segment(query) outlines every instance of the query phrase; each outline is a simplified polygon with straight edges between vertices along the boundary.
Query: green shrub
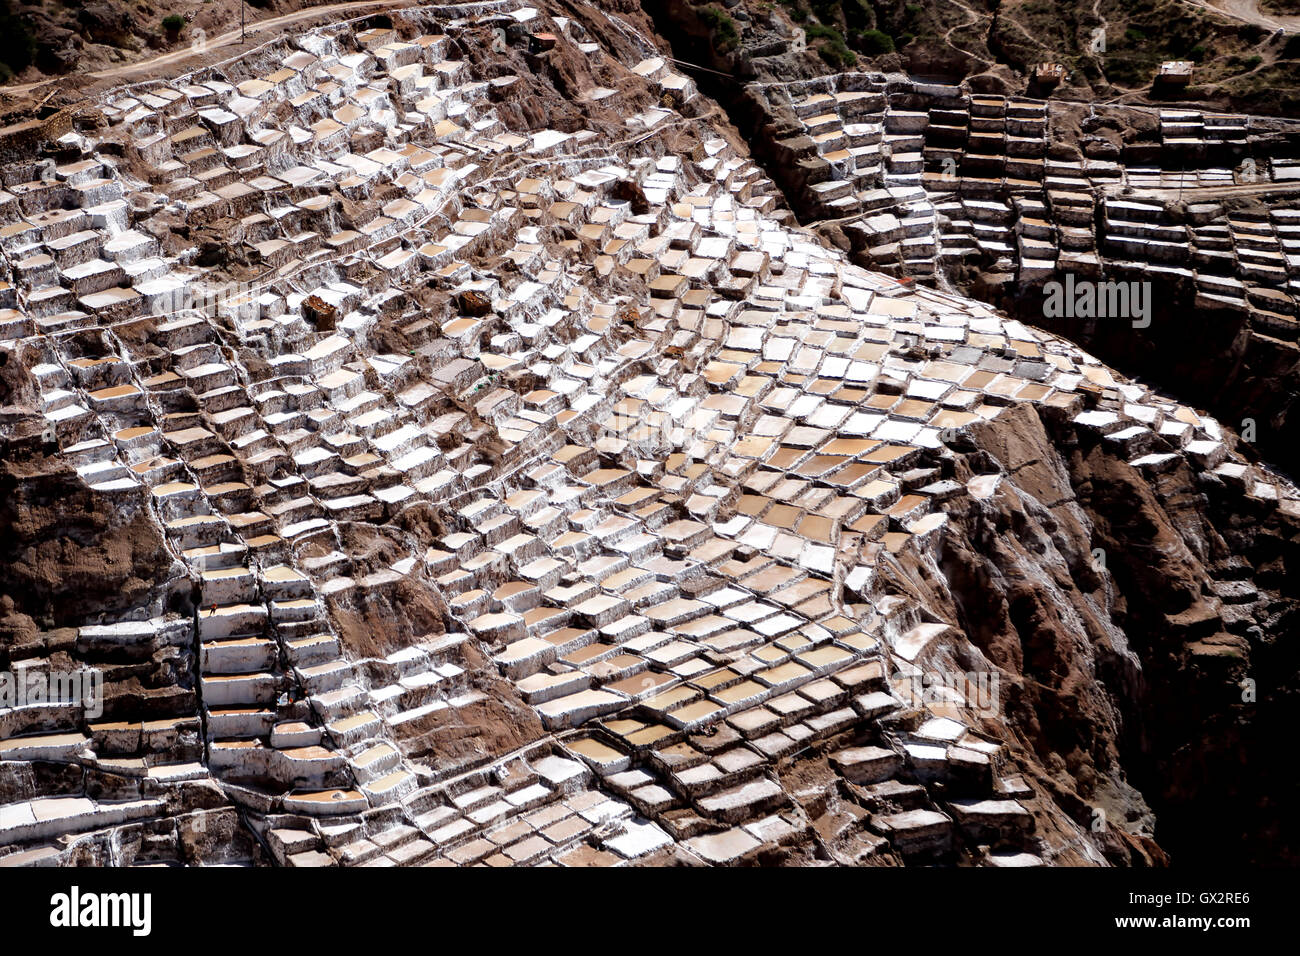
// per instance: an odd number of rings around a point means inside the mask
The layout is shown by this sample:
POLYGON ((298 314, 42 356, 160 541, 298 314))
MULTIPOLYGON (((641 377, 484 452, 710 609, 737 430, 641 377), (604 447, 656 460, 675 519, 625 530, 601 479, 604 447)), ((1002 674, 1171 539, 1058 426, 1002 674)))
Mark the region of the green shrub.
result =
POLYGON ((710 29, 715 50, 722 51, 728 49, 738 41, 739 37, 734 20, 723 10, 715 6, 710 5, 697 10, 700 20, 710 29))
POLYGON ((816 51, 828 65, 835 67, 854 66, 857 61, 856 55, 848 47, 841 32, 836 28, 822 24, 808 24, 804 29, 809 40, 821 40, 825 43, 816 51))
POLYGON ((895 46, 893 39, 888 34, 875 29, 862 32, 860 40, 860 47, 865 54, 873 56, 894 52, 895 46))
POLYGON ((180 32, 185 25, 185 20, 181 15, 175 14, 170 14, 162 20, 162 26, 165 31, 172 32, 180 32))
POLYGON ((825 23, 831 23, 836 22, 837 16, 840 12, 841 4, 836 0, 808 0, 812 10, 818 19, 825 23))
POLYGON ((818 51, 819 55, 828 65, 838 68, 850 67, 856 64, 856 56, 847 47, 827 44, 820 47, 818 51))
POLYGON ((876 26, 876 15, 874 10, 867 0, 847 0, 842 6, 846 26, 854 30, 870 29, 876 26))

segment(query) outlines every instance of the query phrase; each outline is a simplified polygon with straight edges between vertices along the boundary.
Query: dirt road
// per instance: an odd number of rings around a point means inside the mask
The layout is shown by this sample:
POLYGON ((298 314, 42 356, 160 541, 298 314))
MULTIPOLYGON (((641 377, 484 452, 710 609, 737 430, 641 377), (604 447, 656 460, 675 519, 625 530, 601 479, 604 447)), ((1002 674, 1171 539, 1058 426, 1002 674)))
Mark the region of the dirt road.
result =
POLYGON ((1225 199, 1271 195, 1300 192, 1300 182, 1285 182, 1261 184, 1237 184, 1221 186, 1187 187, 1180 190, 1176 187, 1134 187, 1130 193, 1124 194, 1120 185, 1104 187, 1107 195, 1123 195, 1123 198, 1147 198, 1165 200, 1172 198, 1180 198, 1184 201, 1225 199))
POLYGON ((1240 21, 1256 25, 1272 31, 1283 30, 1289 33, 1300 32, 1300 16, 1269 16, 1260 11, 1258 0, 1186 0, 1193 5, 1212 12, 1219 13, 1240 21))
MULTIPOLYGON (((131 81, 152 78, 165 72, 169 75, 174 75, 184 70, 167 69, 193 60, 195 67, 214 51, 227 47, 241 45, 241 30, 236 28, 215 37, 206 38, 201 47, 193 43, 159 56, 90 73, 90 78, 131 81)), ((270 39, 284 27, 294 23, 328 17, 332 14, 346 13, 345 20, 360 15, 371 9, 382 10, 395 9, 419 5, 419 0, 363 0, 308 7, 285 15, 247 23, 243 32, 243 47, 250 47, 270 39)), ((60 77, 55 76, 35 83, 0 88, 0 92, 6 96, 22 95, 57 81, 60 77)))

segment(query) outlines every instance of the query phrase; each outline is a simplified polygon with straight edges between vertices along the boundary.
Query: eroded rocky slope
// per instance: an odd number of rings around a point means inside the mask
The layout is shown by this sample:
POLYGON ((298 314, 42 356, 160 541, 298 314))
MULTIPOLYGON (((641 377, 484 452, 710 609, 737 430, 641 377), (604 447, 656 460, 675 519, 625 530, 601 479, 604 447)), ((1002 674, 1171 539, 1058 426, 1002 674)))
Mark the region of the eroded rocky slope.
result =
POLYGON ((1287 859, 1296 781, 1276 752, 1293 712, 1298 493, 1290 483, 1240 455, 1231 429, 1119 375, 1070 343, 973 301, 868 271, 792 219, 719 110, 654 52, 643 23, 580 6, 505 2, 413 9, 306 33, 212 70, 111 92, 33 138, 31 153, 5 167, 0 203, 0 416, 5 444, 0 664, 28 674, 89 669, 103 677, 103 710, 31 699, 0 710, 0 864, 281 862, 293 865, 740 863, 1154 864, 1214 858, 1287 859))

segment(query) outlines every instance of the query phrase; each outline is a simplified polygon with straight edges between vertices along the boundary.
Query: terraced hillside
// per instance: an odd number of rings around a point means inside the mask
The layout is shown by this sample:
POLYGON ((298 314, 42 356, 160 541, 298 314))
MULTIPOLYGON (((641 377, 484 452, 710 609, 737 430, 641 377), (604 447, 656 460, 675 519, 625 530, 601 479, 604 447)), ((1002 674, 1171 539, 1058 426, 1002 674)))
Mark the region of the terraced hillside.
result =
POLYGON ((576 5, 500 1, 404 9, 286 36, 193 73, 117 88, 5 134, 0 200, 0 542, 0 666, 25 677, 92 670, 103 681, 102 713, 77 702, 24 701, 0 710, 0 864, 576 865, 669 864, 1129 864, 1293 856, 1295 782, 1277 755, 1294 716, 1300 490, 1242 453, 1233 429, 1124 377, 1068 341, 972 300, 867 269, 795 219, 719 109, 661 55, 642 21, 576 5))

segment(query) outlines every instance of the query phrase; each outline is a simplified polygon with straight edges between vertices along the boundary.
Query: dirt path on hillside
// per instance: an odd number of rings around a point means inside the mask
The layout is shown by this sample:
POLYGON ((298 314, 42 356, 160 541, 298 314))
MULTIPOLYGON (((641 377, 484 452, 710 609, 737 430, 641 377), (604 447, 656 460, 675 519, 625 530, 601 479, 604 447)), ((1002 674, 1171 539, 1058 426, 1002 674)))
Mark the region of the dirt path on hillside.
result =
POLYGON ((1178 187, 1135 187, 1128 193, 1122 193, 1122 187, 1107 187, 1103 190, 1107 195, 1118 196, 1125 198, 1145 198, 1167 200, 1171 198, 1180 198, 1184 201, 1242 198, 1300 192, 1300 183, 1287 182, 1283 183, 1251 184, 1238 184, 1223 186, 1187 187, 1180 190, 1178 187))
MULTIPOLYGON (((125 81, 151 79, 163 75, 172 76, 185 71, 166 69, 193 61, 193 67, 204 65, 213 52, 228 47, 241 45, 241 30, 236 28, 205 41, 200 50, 191 45, 152 58, 89 73, 88 77, 95 80, 125 81)), ((243 31, 243 46, 250 48, 257 43, 268 40, 284 26, 320 18, 330 19, 331 15, 347 11, 346 20, 361 15, 368 9, 388 10, 420 5, 418 0, 363 0, 363 2, 346 2, 310 7, 272 18, 247 23, 243 31)), ((37 82, 0 88, 0 95, 18 97, 64 79, 58 75, 37 82)))
POLYGON ((1220 13, 1234 19, 1259 26, 1272 31, 1281 30, 1291 33, 1300 32, 1300 16, 1268 16, 1260 10, 1258 0, 1185 0, 1190 4, 1212 12, 1220 13))

